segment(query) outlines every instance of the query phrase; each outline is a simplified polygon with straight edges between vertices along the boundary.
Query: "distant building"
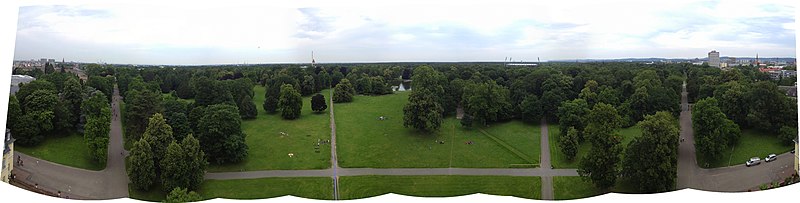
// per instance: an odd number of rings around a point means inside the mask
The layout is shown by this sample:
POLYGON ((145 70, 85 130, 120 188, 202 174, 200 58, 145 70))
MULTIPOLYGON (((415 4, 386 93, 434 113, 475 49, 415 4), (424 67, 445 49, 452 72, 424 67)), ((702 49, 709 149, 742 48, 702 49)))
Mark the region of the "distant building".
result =
POLYGON ((12 75, 10 94, 10 95, 14 95, 19 89, 19 85, 21 84, 28 83, 34 80, 37 80, 34 77, 26 75, 12 75))
POLYGON ((720 64, 720 55, 718 51, 712 50, 712 51, 708 53, 709 66, 713 67, 717 67, 717 68, 721 67, 720 64))
POLYGON ((6 129, 4 140, 3 159, 2 168, 0 172, 0 181, 8 183, 11 175, 11 171, 13 170, 14 150, 14 140, 11 134, 9 129, 6 129))

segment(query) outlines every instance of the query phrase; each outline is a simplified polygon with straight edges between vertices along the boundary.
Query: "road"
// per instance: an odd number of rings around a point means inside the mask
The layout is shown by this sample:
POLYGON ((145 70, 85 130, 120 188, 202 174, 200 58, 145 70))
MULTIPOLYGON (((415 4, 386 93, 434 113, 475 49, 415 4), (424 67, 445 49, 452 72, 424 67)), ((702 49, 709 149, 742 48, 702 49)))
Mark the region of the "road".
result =
POLYGON ((768 163, 763 162, 759 165, 747 168, 744 164, 745 160, 741 160, 742 164, 733 166, 709 169, 703 169, 697 164, 693 130, 692 129, 691 112, 688 101, 688 94, 686 91, 686 83, 684 82, 681 95, 680 132, 680 137, 684 139, 680 144, 678 155, 677 190, 688 188, 707 191, 728 192, 735 192, 746 191, 750 189, 757 188, 761 185, 772 182, 781 181, 781 177, 786 177, 793 169, 793 155, 789 153, 780 154, 777 160, 768 163))
MULTIPOLYGON (((14 169, 15 174, 23 181, 33 185, 38 184, 40 188, 56 193, 60 191, 64 197, 68 196, 73 199, 111 199, 128 197, 128 181, 125 166, 123 151, 123 141, 121 127, 121 122, 119 116, 112 116, 111 128, 109 136, 108 158, 106 168, 100 171, 94 171, 72 167, 54 163, 30 156, 20 152, 15 152, 23 161, 23 166, 16 166, 14 169)), ((118 91, 115 87, 112 105, 112 110, 114 114, 119 115, 118 103, 119 99, 118 91)))
MULTIPOLYGON (((552 169, 551 161, 550 160, 549 137, 548 128, 547 124, 546 119, 542 118, 540 126, 541 127, 540 146, 541 152, 540 165, 540 169, 547 171, 552 169)), ((541 198, 545 200, 554 200, 553 183, 553 176, 541 176, 541 189, 542 191, 541 198)), ((577 175, 577 172, 574 173, 577 175)))

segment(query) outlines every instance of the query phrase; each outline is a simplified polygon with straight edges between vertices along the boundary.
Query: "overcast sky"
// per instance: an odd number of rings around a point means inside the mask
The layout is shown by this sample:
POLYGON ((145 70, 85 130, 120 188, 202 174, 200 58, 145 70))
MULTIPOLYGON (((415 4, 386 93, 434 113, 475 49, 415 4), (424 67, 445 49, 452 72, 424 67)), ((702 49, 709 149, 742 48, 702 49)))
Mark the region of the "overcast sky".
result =
POLYGON ((550 2, 528 3, 497 1, 478 3, 399 4, 383 5, 374 4, 280 5, 241 4, 237 5, 199 5, 184 3, 168 5, 140 4, 123 4, 37 5, 20 7, 16 36, 15 59, 64 58, 69 61, 147 64, 199 64, 309 62, 313 51, 318 62, 443 61, 501 61, 510 56, 516 61, 557 60, 562 59, 650 57, 681 58, 704 58, 710 50, 717 50, 726 56, 792 57, 796 56, 795 5, 789 2, 764 0, 742 2, 728 1, 581 1, 559 0, 550 2))

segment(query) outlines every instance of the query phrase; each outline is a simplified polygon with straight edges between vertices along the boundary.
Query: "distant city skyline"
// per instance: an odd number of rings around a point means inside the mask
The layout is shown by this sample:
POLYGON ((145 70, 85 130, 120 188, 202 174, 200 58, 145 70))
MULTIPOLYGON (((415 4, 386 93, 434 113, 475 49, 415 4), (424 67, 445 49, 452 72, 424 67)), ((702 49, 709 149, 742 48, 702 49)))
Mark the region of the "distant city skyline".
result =
POLYGON ((447 62, 502 61, 506 58, 527 62, 580 59, 667 58, 704 58, 711 49, 720 52, 721 57, 752 57, 758 54, 761 58, 796 57, 795 6, 786 1, 753 1, 749 2, 676 0, 654 2, 594 1, 588 2, 567 0, 547 3, 483 2, 465 4, 419 3, 381 5, 364 3, 343 5, 193 5, 188 7, 184 4, 87 4, 58 6, 36 5, 19 7, 14 60, 52 58, 80 62, 101 62, 119 64, 154 64, 177 65, 226 64, 309 63, 313 50, 317 63, 379 62, 447 62))

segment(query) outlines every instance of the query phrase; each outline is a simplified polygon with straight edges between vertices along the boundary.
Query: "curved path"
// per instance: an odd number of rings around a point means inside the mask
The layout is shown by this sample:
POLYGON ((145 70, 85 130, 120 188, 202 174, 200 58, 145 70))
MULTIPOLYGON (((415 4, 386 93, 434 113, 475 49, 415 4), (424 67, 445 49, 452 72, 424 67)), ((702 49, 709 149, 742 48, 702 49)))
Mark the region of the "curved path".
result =
POLYGON ((703 169, 697 164, 693 130, 692 131, 691 111, 687 98, 686 83, 684 82, 681 95, 680 132, 680 137, 685 139, 680 144, 678 155, 677 190, 689 188, 707 191, 728 192, 736 192, 745 191, 756 188, 757 189, 760 185, 772 182, 782 181, 781 177, 785 177, 789 175, 793 169, 793 155, 789 153, 785 153, 778 156, 778 159, 772 162, 763 162, 759 165, 751 167, 747 167, 743 164, 725 167, 709 169, 703 169))
POLYGON ((128 180, 125 168, 123 142, 118 104, 119 98, 118 91, 115 86, 114 94, 112 101, 112 110, 116 116, 112 116, 111 128, 110 130, 107 163, 106 168, 100 171, 94 171, 67 166, 32 157, 20 152, 15 152, 23 161, 23 166, 15 166, 14 172, 19 180, 32 185, 38 184, 38 187, 56 193, 60 191, 64 197, 68 197, 74 199, 110 199, 128 197, 128 180))

